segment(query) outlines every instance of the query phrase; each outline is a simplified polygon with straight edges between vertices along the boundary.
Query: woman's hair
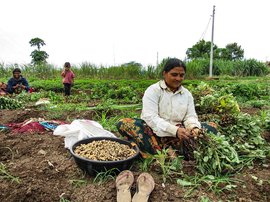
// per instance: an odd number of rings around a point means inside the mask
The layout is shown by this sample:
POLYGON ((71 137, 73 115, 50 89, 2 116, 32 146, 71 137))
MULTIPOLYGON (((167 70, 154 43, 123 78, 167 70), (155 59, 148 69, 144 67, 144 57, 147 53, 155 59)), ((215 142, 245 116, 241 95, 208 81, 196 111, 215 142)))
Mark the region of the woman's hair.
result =
POLYGON ((17 72, 21 73, 21 70, 19 68, 15 68, 12 73, 15 74, 13 73, 17 72))
POLYGON ((172 58, 168 59, 164 66, 163 71, 163 72, 165 71, 166 73, 173 69, 173 68, 178 67, 183 67, 185 72, 186 72, 186 66, 184 62, 176 58, 172 58))
POLYGON ((71 67, 71 66, 70 62, 65 62, 64 67, 71 67))

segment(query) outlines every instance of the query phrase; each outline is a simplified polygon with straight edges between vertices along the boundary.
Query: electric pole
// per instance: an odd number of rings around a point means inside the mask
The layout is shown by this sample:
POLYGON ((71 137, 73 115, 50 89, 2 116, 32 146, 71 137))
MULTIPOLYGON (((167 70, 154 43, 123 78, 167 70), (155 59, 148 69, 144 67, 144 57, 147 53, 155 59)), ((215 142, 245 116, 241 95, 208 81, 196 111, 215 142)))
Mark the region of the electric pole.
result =
POLYGON ((212 22, 212 28, 211 43, 211 47, 210 60, 209 75, 209 77, 212 77, 213 61, 213 49, 214 33, 214 25, 215 9, 215 4, 213 7, 212 22))

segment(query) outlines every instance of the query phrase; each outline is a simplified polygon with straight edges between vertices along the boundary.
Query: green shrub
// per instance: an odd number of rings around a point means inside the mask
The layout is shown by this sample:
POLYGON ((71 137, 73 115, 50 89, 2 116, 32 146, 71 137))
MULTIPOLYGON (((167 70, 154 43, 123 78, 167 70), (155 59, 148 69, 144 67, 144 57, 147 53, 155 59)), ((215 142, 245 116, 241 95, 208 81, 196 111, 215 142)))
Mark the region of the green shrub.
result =
POLYGON ((235 61, 233 71, 232 69, 231 75, 236 76, 261 76, 266 75, 269 73, 269 69, 266 64, 258 61, 254 59, 250 59, 246 60, 240 61, 235 61))
POLYGON ((22 107, 22 103, 19 101, 15 99, 8 97, 0 96, 0 109, 15 109, 20 108, 22 107))

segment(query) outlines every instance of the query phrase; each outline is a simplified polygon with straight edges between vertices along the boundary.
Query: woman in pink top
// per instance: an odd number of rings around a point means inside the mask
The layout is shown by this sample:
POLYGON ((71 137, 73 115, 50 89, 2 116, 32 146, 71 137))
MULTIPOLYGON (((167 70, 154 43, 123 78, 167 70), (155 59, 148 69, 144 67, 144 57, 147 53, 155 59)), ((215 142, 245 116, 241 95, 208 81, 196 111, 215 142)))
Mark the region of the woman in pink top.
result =
POLYGON ((70 70, 71 66, 69 62, 65 62, 64 66, 64 70, 62 71, 61 75, 63 78, 64 90, 65 96, 69 96, 70 94, 72 84, 73 86, 75 74, 70 70))

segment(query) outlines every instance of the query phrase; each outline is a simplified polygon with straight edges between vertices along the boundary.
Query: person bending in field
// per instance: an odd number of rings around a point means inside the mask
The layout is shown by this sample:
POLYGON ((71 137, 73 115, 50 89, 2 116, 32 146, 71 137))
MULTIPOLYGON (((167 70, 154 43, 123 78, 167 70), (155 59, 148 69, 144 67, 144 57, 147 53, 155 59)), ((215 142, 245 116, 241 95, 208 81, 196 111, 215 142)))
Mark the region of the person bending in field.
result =
POLYGON ((173 157, 177 155, 184 155, 185 160, 193 160, 194 142, 194 137, 200 133, 202 127, 215 133, 217 132, 213 124, 200 123, 196 113, 192 94, 187 89, 182 86, 182 81, 184 80, 186 72, 186 65, 181 60, 174 58, 168 60, 163 69, 163 75, 164 79, 148 87, 143 96, 143 106, 141 115, 141 119, 134 118, 123 118, 117 125, 118 130, 121 135, 127 137, 128 140, 137 144, 141 151, 143 157, 147 157, 147 154, 156 154, 158 150, 168 149, 168 154, 173 157))
POLYGON ((71 71, 71 66, 69 62, 66 62, 64 65, 64 69, 61 74, 62 78, 63 76, 64 93, 65 96, 69 96, 71 93, 71 87, 74 83, 75 74, 71 71))
POLYGON ((16 93, 14 94, 18 94, 24 91, 28 92, 30 88, 29 87, 28 81, 21 75, 21 70, 19 68, 15 68, 13 71, 13 77, 8 80, 7 88, 7 92, 11 94, 16 93))

